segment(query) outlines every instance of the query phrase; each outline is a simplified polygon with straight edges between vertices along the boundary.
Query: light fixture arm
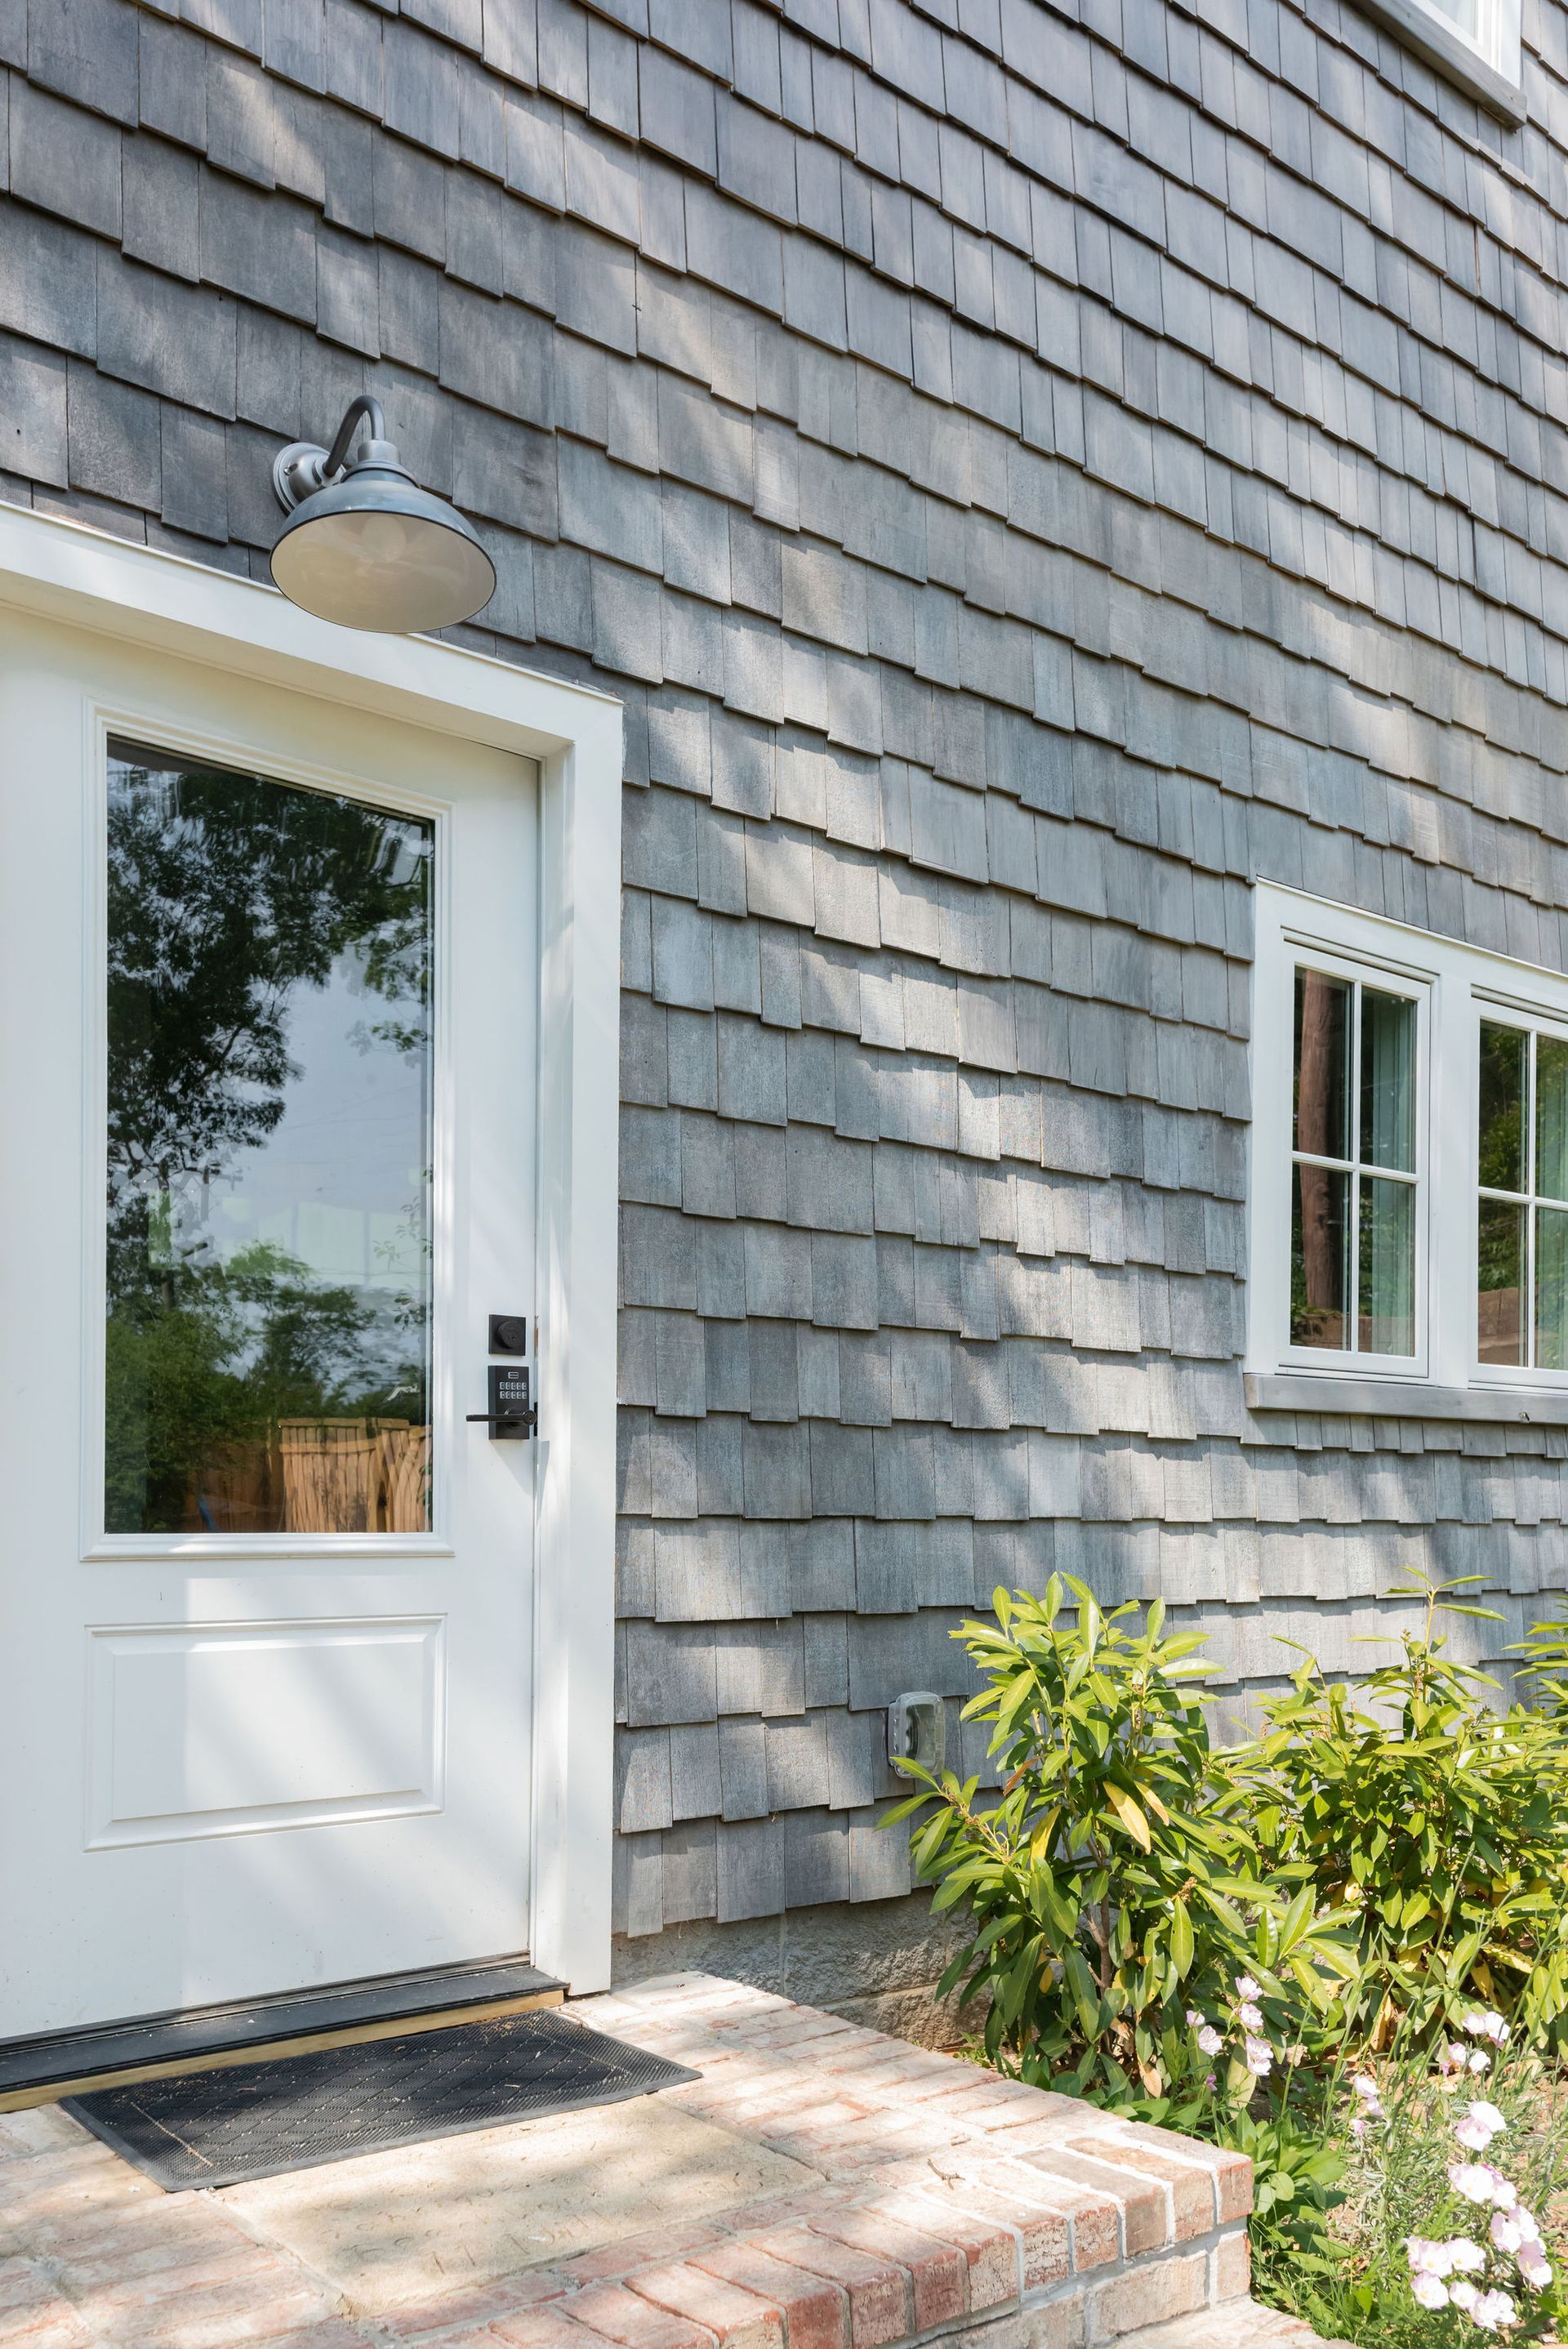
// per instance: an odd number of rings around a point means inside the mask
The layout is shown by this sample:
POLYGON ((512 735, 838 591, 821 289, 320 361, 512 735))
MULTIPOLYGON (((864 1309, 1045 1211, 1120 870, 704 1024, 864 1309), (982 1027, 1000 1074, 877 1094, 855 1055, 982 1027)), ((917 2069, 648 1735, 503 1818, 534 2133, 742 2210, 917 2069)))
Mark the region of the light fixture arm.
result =
POLYGON ((274 491, 284 512, 293 512, 302 502, 338 478, 346 470, 349 450, 361 421, 369 424, 369 439, 360 460, 402 470, 395 445, 386 439, 384 414, 378 398, 364 392, 350 401, 328 450, 315 443, 297 442, 284 448, 273 460, 273 474, 274 491))
POLYGON ((385 442, 386 435, 383 412, 378 399, 366 393, 356 396, 346 409, 323 467, 325 478, 330 481, 343 470, 356 429, 361 420, 368 420, 371 440, 385 442))

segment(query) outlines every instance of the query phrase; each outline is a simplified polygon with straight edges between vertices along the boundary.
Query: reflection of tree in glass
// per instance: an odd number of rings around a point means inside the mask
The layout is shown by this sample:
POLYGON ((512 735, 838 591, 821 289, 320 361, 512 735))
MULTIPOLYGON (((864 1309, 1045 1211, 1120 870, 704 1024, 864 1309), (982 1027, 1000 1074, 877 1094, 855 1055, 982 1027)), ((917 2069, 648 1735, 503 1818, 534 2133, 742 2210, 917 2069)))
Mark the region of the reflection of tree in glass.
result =
MULTIPOLYGON (((108 824, 108 1267, 107 1525, 110 1530, 172 1530, 190 1524, 283 1524, 277 1452, 280 1423, 311 1418, 425 1423, 428 1309, 422 1284, 402 1295, 327 1280, 286 1249, 256 1240, 224 1258, 207 1222, 211 1195, 281 1124, 296 1068, 289 1050, 290 998, 324 988, 345 962, 376 1010, 364 1046, 424 1058, 428 1039, 429 829, 340 798, 222 771, 150 761, 146 752, 111 755, 108 824)), ((407 1209, 418 1261, 428 1257, 424 1197, 407 1209)))
POLYGON ((1526 1031, 1482 1021, 1480 1031, 1479 1080, 1479 1180, 1481 1187, 1519 1193, 1524 1188, 1523 1162, 1524 1119, 1529 1039, 1526 1031))

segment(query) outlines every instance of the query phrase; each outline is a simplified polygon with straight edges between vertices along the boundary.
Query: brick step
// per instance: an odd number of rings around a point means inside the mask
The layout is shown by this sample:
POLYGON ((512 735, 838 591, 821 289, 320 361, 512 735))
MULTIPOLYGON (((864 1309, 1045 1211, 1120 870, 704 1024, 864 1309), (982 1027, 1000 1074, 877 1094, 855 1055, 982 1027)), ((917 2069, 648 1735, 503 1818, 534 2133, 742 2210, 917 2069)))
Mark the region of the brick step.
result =
POLYGON ((1114 2349, 1352 2349, 1352 2344, 1323 2341, 1302 2321, 1248 2299, 1212 2308, 1120 2336, 1114 2349))

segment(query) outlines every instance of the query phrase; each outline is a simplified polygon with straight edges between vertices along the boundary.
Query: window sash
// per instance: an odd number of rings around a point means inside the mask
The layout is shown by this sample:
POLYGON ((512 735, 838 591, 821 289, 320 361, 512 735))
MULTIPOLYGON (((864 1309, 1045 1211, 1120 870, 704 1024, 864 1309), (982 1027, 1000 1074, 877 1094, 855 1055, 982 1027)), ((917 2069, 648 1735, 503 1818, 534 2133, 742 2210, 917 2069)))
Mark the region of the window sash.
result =
POLYGON ((1281 1361, 1302 1368, 1418 1374, 1423 1352, 1426 1315, 1425 1177, 1424 1164, 1427 990, 1397 969, 1301 945, 1291 948, 1286 991, 1289 1012, 1287 1121, 1287 1197, 1279 1244, 1284 1251, 1288 1288, 1281 1361), (1303 974, 1312 974, 1348 989, 1345 1069, 1349 1156, 1298 1148, 1300 1082, 1296 1034, 1296 988, 1303 974), (1339 1246, 1343 1259, 1343 1297, 1338 1314, 1349 1343, 1336 1346, 1300 1340, 1293 1330, 1299 1170, 1305 1166, 1346 1178, 1346 1206, 1339 1246), (1410 1004, 1415 1017, 1407 1074, 1412 1165, 1399 1168, 1363 1155, 1367 1098, 1364 1093, 1365 995, 1366 991, 1410 1004), (1411 1193, 1409 1263, 1393 1267, 1397 1283, 1408 1287, 1408 1301, 1397 1319, 1408 1320, 1411 1346, 1398 1352, 1363 1340, 1380 1320, 1397 1317, 1363 1310, 1363 1257, 1377 1247, 1375 1207, 1367 1204, 1367 1185, 1399 1184, 1411 1193))
POLYGON ((1568 1381, 1568 1261, 1558 1256, 1550 1297, 1542 1298, 1541 1217, 1568 1216, 1568 1199, 1561 1190, 1543 1190, 1541 1185, 1542 1140, 1539 1069, 1542 1042, 1568 1042, 1568 1034, 1559 1024, 1494 1008, 1482 999, 1475 1004, 1477 1079, 1471 1154, 1476 1206, 1473 1251, 1474 1325, 1472 1376, 1539 1385, 1568 1381), (1520 1170, 1525 1179, 1522 1189, 1481 1181, 1480 1078, 1483 1031, 1489 1028, 1522 1037, 1526 1042, 1523 1093, 1521 1107, 1520 1170), (1482 1298, 1507 1290, 1483 1290, 1480 1279, 1485 1210, 1488 1204, 1518 1211, 1522 1222, 1522 1279, 1517 1315, 1520 1361, 1489 1360, 1482 1352, 1482 1298), (1559 1361, 1541 1362, 1542 1330, 1555 1325, 1559 1361), (1543 1306, 1551 1308, 1551 1326, 1542 1320, 1543 1306))

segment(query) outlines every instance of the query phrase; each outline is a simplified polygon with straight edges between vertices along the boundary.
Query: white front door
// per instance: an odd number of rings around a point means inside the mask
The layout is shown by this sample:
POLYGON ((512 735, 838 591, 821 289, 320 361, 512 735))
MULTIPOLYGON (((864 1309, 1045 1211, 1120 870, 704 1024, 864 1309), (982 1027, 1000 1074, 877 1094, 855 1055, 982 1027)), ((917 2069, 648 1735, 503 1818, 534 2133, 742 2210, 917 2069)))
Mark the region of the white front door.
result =
POLYGON ((530 762, 37 618, 0 612, 0 2038, 524 1951, 527 1947, 534 1447, 466 1421, 486 1409, 490 1315, 533 1316, 537 775, 530 762))

